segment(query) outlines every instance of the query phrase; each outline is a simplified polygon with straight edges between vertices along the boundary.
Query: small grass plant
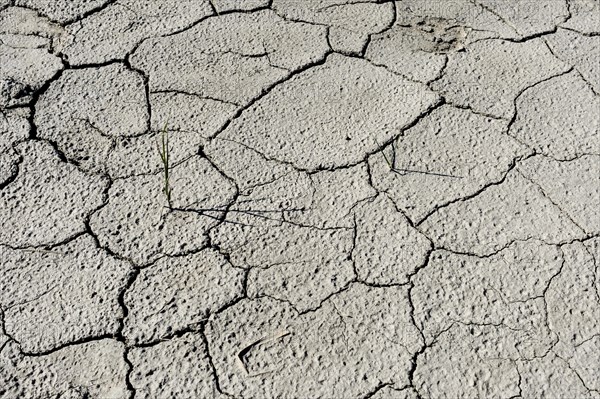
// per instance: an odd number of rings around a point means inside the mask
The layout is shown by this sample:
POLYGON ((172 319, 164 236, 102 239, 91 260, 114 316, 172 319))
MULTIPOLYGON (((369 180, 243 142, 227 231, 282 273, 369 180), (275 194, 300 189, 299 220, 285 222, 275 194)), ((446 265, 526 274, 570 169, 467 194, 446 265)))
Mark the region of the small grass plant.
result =
POLYGON ((413 173, 431 175, 450 178, 461 179, 463 176, 458 176, 428 171, 424 171, 408 169, 400 169, 396 167, 396 141, 394 140, 391 144, 391 160, 387 155, 384 150, 382 154, 391 171, 398 174, 403 175, 413 173))
MULTIPOLYGON (((243 214, 261 219, 280 222, 288 222, 282 218, 270 217, 269 214, 279 214, 284 211, 291 212, 302 212, 308 210, 304 208, 291 208, 282 210, 260 209, 235 209, 225 205, 220 207, 206 208, 196 208, 192 206, 181 208, 174 208, 172 202, 172 189, 170 181, 170 152, 168 126, 168 121, 163 127, 156 142, 158 152, 161 160, 163 172, 163 186, 162 191, 165 196, 167 203, 169 209, 173 211, 193 212, 222 222, 250 226, 250 225, 225 219, 224 214, 231 213, 243 214), (215 216, 213 213, 224 215, 222 216, 215 216)), ((250 201, 240 201, 240 203, 248 202, 250 201)), ((269 198, 262 198, 261 200, 266 200, 269 198)))

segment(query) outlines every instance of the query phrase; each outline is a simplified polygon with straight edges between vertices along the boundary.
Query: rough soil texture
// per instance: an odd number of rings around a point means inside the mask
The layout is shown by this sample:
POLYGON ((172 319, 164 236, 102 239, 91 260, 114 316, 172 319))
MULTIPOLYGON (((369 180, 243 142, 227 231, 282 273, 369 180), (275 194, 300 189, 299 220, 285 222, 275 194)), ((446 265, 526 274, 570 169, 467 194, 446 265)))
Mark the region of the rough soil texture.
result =
POLYGON ((0 0, 0 399, 248 398, 253 399, 600 398, 600 0, 0 0), (158 152, 167 137, 169 162, 166 170, 158 152), (164 191, 167 170, 170 200, 164 191))

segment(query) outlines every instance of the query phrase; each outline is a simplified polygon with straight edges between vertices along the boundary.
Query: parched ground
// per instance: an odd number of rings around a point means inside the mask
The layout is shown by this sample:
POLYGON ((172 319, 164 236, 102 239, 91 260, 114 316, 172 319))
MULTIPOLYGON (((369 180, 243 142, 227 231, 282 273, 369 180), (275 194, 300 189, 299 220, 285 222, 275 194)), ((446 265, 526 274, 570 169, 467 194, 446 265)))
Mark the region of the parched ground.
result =
POLYGON ((302 399, 391 398, 600 398, 600 1, 591 0, 0 0, 0 398, 194 398, 302 399), (165 193, 165 165, 159 153, 168 138, 170 204, 165 193))

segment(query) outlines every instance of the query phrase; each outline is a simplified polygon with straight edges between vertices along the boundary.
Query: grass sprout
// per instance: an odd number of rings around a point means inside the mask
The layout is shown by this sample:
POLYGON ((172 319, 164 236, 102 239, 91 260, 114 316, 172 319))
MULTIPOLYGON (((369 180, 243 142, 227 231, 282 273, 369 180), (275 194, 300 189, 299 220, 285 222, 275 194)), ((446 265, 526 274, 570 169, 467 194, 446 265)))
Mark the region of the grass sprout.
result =
MULTIPOLYGON (((162 129, 160 138, 156 140, 157 149, 161 160, 163 171, 163 192, 167 201, 167 206, 170 211, 189 212, 197 214, 220 222, 252 227, 254 225, 226 219, 227 214, 238 214, 270 221, 275 221, 281 223, 292 223, 283 218, 283 212, 304 212, 310 209, 304 208, 264 209, 250 209, 232 208, 228 205, 224 205, 207 208, 195 208, 201 201, 194 202, 193 204, 183 207, 174 207, 172 203, 172 188, 170 182, 170 152, 168 128, 168 121, 162 129), (281 218, 270 215, 281 215, 281 218)), ((236 203, 239 205, 246 203, 269 200, 271 198, 266 198, 241 200, 236 203)))
POLYGON ((241 209, 227 208, 223 206, 222 207, 208 208, 170 208, 175 211, 191 212, 222 222, 227 223, 250 227, 255 227, 252 225, 223 218, 213 215, 214 212, 220 215, 225 215, 235 213, 270 221, 274 221, 282 223, 292 223, 284 219, 270 216, 267 216, 271 214, 281 214, 284 212, 303 212, 310 209, 304 208, 292 208, 280 210, 262 209, 241 209))
MULTIPOLYGON (((413 173, 429 175, 452 178, 460 179, 464 178, 461 176, 457 176, 453 175, 434 172, 409 169, 401 169, 396 167, 396 141, 394 140, 391 144, 392 153, 391 155, 391 159, 386 155, 385 151, 386 150, 382 151, 383 156, 391 171, 398 174, 403 175, 409 173, 413 173)), ((380 147, 379 143, 377 143, 380 147)))

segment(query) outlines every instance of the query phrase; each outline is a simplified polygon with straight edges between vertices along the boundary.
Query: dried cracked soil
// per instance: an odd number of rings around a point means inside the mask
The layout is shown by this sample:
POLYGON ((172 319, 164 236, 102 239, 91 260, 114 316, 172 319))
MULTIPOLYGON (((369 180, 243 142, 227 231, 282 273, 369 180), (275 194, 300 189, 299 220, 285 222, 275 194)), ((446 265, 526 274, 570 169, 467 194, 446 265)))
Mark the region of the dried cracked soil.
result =
POLYGON ((251 399, 600 398, 600 1, 587 0, 0 0, 0 397, 8 399, 243 398, 251 399), (165 193, 165 170, 156 143, 168 137, 170 204, 165 193))

